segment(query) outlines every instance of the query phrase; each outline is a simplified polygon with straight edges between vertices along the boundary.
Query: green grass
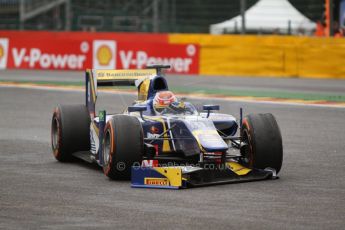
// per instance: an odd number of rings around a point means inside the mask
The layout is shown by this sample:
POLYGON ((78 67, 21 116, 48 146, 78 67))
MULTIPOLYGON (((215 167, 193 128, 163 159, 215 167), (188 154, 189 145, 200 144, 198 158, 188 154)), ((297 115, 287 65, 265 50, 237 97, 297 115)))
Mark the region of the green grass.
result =
POLYGON ((246 90, 226 90, 210 88, 203 88, 203 89, 196 87, 173 87, 172 90, 177 93, 195 93, 215 95, 232 96, 237 96, 244 97, 246 96, 262 98, 265 97, 281 99, 298 99, 310 101, 314 100, 323 101, 341 102, 345 102, 345 94, 340 95, 336 94, 324 93, 299 92, 274 91, 268 91, 246 90))

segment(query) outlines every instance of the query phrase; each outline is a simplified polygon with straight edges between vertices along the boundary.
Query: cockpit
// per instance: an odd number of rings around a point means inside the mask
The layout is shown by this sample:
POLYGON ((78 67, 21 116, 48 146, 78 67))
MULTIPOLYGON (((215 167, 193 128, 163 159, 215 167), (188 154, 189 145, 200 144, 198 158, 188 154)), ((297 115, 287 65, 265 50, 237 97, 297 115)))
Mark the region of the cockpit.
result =
POLYGON ((182 101, 178 102, 174 102, 172 103, 164 109, 161 113, 163 115, 198 115, 197 109, 196 109, 194 105, 188 102, 185 102, 182 101))

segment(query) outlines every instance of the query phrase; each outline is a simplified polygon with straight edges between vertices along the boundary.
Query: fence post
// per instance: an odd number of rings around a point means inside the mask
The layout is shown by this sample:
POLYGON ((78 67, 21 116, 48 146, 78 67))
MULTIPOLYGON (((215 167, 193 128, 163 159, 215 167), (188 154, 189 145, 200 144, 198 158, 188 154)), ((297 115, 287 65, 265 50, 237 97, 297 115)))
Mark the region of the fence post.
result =
POLYGON ((245 17, 246 5, 246 0, 240 0, 240 8, 242 21, 241 34, 246 34, 246 21, 245 17))

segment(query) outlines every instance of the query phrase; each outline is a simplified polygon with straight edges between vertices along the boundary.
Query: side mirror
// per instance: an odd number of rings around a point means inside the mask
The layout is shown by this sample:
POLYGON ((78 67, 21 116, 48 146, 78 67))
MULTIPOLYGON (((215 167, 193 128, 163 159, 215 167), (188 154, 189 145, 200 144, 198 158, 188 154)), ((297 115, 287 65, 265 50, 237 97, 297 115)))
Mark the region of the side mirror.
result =
POLYGON ((220 110, 220 106, 218 105, 203 105, 203 110, 209 111, 214 110, 214 111, 217 110, 217 111, 220 110))
POLYGON ((129 106, 128 108, 128 112, 131 112, 129 113, 134 112, 142 112, 147 110, 147 107, 145 106, 129 106))
POLYGON ((129 113, 134 112, 140 112, 140 117, 144 120, 145 120, 143 116, 142 112, 147 110, 147 107, 145 106, 130 106, 129 105, 128 110, 129 113))
POLYGON ((210 111, 216 111, 220 110, 220 106, 218 105, 203 105, 203 110, 206 110, 207 112, 207 118, 209 117, 210 113, 210 111))

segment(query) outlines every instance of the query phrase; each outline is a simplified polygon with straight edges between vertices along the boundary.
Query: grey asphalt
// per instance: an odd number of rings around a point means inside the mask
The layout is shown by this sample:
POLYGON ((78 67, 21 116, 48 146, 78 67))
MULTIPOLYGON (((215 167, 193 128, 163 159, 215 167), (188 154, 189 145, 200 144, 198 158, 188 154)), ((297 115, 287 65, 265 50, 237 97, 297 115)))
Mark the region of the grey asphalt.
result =
MULTIPOLYGON (((231 102, 213 100, 209 101, 193 100, 195 104, 210 103, 220 104, 223 112, 237 115, 240 107, 244 107, 245 113, 271 112, 276 116, 282 132, 284 147, 284 160, 279 180, 226 185, 183 190, 133 189, 128 182, 109 181, 100 169, 82 162, 66 163, 59 163, 53 157, 50 146, 50 120, 54 106, 59 103, 72 104, 84 102, 84 94, 80 92, 56 91, 0 87, 0 229, 166 229, 344 229, 345 221, 345 108, 336 108, 231 102)), ((130 95, 122 96, 103 93, 100 97, 98 108, 118 113, 135 98, 130 95)), ((324 88, 322 82, 316 87, 324 88)))
MULTIPOLYGON (((314 93, 318 94, 329 93, 343 95, 345 94, 345 79, 311 79, 289 78, 280 78, 236 77, 209 76, 195 75, 187 75, 183 76, 173 75, 167 75, 168 82, 171 87, 193 87, 224 90, 261 91, 273 91, 297 93, 298 92, 314 93)), ((13 81, 47 81, 71 83, 80 82, 84 82, 84 73, 79 71, 45 71, 23 70, 2 70, 0 73, 0 80, 13 81)))

